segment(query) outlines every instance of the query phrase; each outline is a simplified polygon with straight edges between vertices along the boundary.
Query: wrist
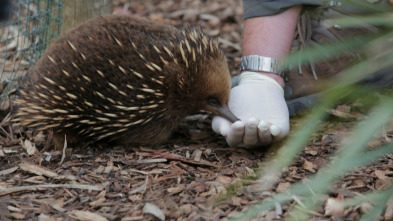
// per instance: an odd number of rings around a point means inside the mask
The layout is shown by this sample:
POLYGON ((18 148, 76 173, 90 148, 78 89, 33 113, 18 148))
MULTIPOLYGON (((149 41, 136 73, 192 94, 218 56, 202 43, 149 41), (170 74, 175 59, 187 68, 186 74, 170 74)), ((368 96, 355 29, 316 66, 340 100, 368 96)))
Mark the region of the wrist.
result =
MULTIPOLYGON (((276 74, 274 74, 267 72, 257 71, 253 71, 256 73, 267 76, 273 79, 283 88, 284 88, 285 84, 285 83, 284 79, 280 76, 276 74)), ((248 71, 244 71, 240 73, 246 72, 248 71)))
POLYGON ((283 88, 285 85, 285 80, 287 80, 287 73, 285 69, 286 69, 281 60, 275 58, 257 55, 249 55, 247 56, 242 56, 241 60, 241 64, 240 71, 243 73, 248 71, 253 72, 256 74, 267 76, 275 81, 283 88))
POLYGON ((271 77, 267 76, 267 75, 252 71, 245 71, 238 75, 237 82, 237 86, 248 87, 254 87, 256 84, 261 90, 268 91, 280 91, 284 94, 284 90, 282 86, 274 79, 271 77))

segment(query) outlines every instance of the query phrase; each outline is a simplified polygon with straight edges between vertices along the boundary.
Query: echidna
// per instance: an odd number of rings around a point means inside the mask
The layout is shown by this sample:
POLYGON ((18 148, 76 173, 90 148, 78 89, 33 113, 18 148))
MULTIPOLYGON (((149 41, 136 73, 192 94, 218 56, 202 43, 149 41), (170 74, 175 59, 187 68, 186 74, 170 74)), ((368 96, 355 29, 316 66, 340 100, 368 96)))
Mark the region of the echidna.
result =
POLYGON ((164 142, 184 117, 200 110, 206 110, 225 117, 233 122, 237 120, 227 107, 230 91, 230 76, 224 54, 213 41, 201 31, 190 28, 182 30, 169 25, 153 22, 139 17, 112 15, 90 20, 67 33, 52 44, 33 68, 28 71, 29 81, 20 91, 21 96, 15 101, 17 107, 14 121, 20 125, 41 130, 53 129, 55 144, 61 145, 66 134, 68 143, 113 142, 125 144, 155 145, 164 142))

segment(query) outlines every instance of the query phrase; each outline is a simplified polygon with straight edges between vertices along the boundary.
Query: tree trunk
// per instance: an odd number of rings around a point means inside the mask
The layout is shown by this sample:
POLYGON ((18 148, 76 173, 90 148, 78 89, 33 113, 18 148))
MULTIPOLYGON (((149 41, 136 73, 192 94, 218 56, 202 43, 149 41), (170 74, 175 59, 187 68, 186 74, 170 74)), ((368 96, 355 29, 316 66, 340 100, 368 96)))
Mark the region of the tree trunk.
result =
POLYGON ((108 14, 112 14, 112 0, 63 0, 64 5, 63 12, 63 23, 61 31, 62 34, 76 26, 92 18, 108 14))

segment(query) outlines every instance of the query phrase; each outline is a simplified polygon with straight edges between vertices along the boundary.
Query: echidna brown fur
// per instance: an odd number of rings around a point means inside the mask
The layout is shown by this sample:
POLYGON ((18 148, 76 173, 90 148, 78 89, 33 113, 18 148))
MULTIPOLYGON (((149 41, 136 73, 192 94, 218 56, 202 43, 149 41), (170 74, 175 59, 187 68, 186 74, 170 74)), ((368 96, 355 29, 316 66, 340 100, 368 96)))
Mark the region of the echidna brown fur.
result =
POLYGON ((225 57, 214 42, 201 31, 190 28, 182 30, 169 25, 153 22, 139 17, 112 15, 91 20, 68 32, 52 44, 37 63, 28 73, 29 79, 26 85, 19 90, 21 95, 15 102, 17 107, 14 122, 22 126, 44 130, 53 129, 56 145, 63 145, 65 134, 68 143, 114 142, 124 144, 156 145, 166 140, 173 130, 184 117, 202 109, 216 113, 220 106, 228 104, 230 88, 230 78, 225 57))

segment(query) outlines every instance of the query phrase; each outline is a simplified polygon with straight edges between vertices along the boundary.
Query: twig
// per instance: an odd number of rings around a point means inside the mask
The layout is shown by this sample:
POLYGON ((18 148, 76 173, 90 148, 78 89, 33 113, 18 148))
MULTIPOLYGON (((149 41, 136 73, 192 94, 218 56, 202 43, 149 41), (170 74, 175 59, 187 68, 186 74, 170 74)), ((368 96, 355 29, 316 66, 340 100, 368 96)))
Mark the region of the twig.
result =
POLYGON ((64 144, 63 148, 61 160, 59 163, 61 165, 63 162, 65 158, 65 151, 67 147, 67 145, 66 134, 65 136, 64 144))
POLYGON ((218 167, 220 167, 211 163, 205 162, 200 162, 192 160, 187 159, 182 156, 177 155, 173 154, 157 153, 143 153, 139 152, 138 155, 152 157, 160 157, 164 158, 168 160, 175 160, 190 164, 202 166, 218 167))
POLYGON ((11 194, 17 192, 28 190, 34 190, 40 188, 62 188, 81 189, 85 189, 90 190, 101 191, 105 188, 101 186, 84 185, 76 184, 47 184, 45 185, 39 185, 23 186, 8 188, 4 189, 0 189, 0 197, 3 196, 11 194))
POLYGON ((290 205, 288 209, 286 211, 281 217, 287 217, 287 216, 292 210, 292 209, 296 204, 296 203, 294 200, 290 205))
MULTIPOLYGON (((377 178, 376 177, 375 175, 363 174, 349 173, 345 175, 348 176, 359 176, 357 177, 361 176, 373 178, 377 178)), ((344 178, 346 179, 342 179, 345 180, 349 178, 344 178)))
POLYGON ((143 174, 146 175, 150 174, 148 173, 150 172, 147 172, 139 170, 133 169, 129 169, 129 171, 130 171, 143 174))
MULTIPOLYGON (((13 130, 12 126, 10 125, 8 125, 8 128, 10 132, 10 137, 13 138, 14 137, 13 130)), ((11 138, 11 140, 12 140, 12 139, 11 138)))
POLYGON ((4 132, 6 136, 10 138, 11 141, 15 141, 14 140, 8 132, 1 126, 0 125, 0 129, 4 132))
POLYGON ((323 214, 316 212, 318 211, 309 210, 298 205, 297 205, 294 207, 309 214, 316 216, 322 217, 323 215, 323 214))
POLYGON ((146 176, 144 184, 139 187, 136 188, 128 192, 129 196, 130 195, 137 193, 141 193, 144 194, 146 190, 148 182, 148 176, 146 176))
POLYGON ((362 188, 367 187, 367 186, 363 184, 364 185, 360 185, 354 186, 346 187, 347 190, 358 189, 362 188))
POLYGON ((47 140, 44 147, 40 152, 42 153, 46 151, 49 147, 51 143, 53 136, 53 130, 50 130, 48 134, 47 140))

